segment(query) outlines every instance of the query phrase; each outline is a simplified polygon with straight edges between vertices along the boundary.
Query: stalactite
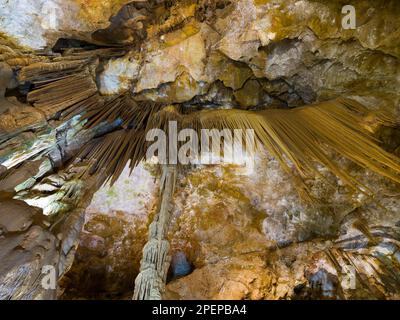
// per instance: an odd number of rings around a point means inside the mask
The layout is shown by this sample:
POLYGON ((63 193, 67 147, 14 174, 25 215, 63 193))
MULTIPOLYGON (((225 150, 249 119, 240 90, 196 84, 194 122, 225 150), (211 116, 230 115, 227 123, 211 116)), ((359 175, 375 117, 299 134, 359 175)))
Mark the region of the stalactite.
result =
POLYGON ((171 259, 169 255, 170 244, 166 238, 171 218, 172 206, 172 201, 175 187, 177 172, 176 166, 164 166, 160 184, 160 208, 158 213, 149 228, 149 236, 148 241, 143 250, 143 255, 140 272, 135 282, 135 290, 133 300, 160 300, 165 289, 166 278, 171 259))

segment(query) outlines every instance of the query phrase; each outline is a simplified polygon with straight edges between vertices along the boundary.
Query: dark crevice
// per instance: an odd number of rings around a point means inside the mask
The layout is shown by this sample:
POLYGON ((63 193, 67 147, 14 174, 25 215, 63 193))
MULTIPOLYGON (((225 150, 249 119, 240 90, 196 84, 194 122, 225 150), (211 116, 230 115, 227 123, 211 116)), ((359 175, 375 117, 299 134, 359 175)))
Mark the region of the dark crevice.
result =
POLYGON ((93 50, 100 48, 101 46, 87 42, 82 40, 74 39, 60 38, 53 47, 52 50, 54 53, 58 53, 63 54, 66 50, 71 49, 93 50))

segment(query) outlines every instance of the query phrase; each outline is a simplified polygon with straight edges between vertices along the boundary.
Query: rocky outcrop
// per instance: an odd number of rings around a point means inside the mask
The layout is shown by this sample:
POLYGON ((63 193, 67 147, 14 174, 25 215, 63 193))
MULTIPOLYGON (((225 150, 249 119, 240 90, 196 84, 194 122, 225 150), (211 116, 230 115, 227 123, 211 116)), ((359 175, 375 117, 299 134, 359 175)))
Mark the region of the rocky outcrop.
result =
POLYGON ((140 270, 140 263, 143 248, 147 240, 148 226, 152 217, 155 213, 158 191, 151 171, 148 167, 141 165, 136 168, 131 177, 126 169, 119 180, 112 186, 107 185, 100 189, 94 196, 90 204, 86 209, 85 222, 82 233, 79 238, 79 245, 72 269, 61 279, 61 289, 59 293, 60 298, 65 299, 87 298, 92 299, 131 299, 133 295, 134 281, 140 270))
MULTIPOLYGON (((132 298, 134 281, 140 271, 153 270, 154 255, 148 254, 141 267, 142 250, 149 236, 148 228, 157 211, 156 183, 149 171, 156 171, 153 166, 139 165, 130 179, 125 164, 136 167, 144 150, 144 133, 165 103, 166 117, 184 118, 193 111, 208 109, 290 109, 338 98, 350 98, 363 104, 368 109, 359 127, 371 132, 387 152, 400 156, 399 114, 400 33, 398 1, 368 0, 356 2, 356 29, 345 29, 342 25, 342 2, 323 0, 226 0, 137 1, 29 0, 0 2, 0 299, 132 298), (54 267, 59 288, 48 290, 43 287, 44 268, 54 267), (101 186, 113 174, 111 185, 101 186), (380 127, 389 122, 393 128, 380 127)), ((163 254, 159 261, 171 265, 169 272, 156 275, 162 280, 155 295, 170 299, 399 299, 400 233, 399 186, 378 175, 388 173, 378 165, 374 173, 351 162, 332 150, 319 147, 312 158, 338 166, 371 192, 349 191, 344 182, 322 165, 316 165, 316 177, 307 177, 305 182, 317 203, 311 205, 303 201, 288 173, 281 169, 279 161, 262 149, 253 169, 229 165, 205 167, 197 166, 181 171, 176 188, 170 228, 159 240, 151 233, 155 249, 161 243, 171 243, 170 255, 163 254)), ((310 145, 339 145, 336 151, 344 150, 347 139, 317 139, 304 125, 308 119, 303 115, 302 124, 282 130, 291 148, 298 148, 293 132, 308 139, 310 145)), ((355 159, 369 157, 359 147, 355 159)), ((373 169, 375 160, 369 159, 366 163, 373 169)))
POLYGON ((152 222, 149 227, 148 241, 143 249, 143 257, 141 261, 141 265, 140 272, 135 281, 135 289, 133 297, 134 300, 161 300, 165 290, 165 285, 167 278, 167 274, 170 266, 171 258, 169 255, 170 249, 170 244, 166 238, 167 236, 173 208, 173 199, 177 177, 177 166, 169 165, 171 166, 163 166, 162 170, 162 174, 160 182, 160 198, 159 211, 152 222))
MULTIPOLYGON (((379 189, 380 198, 374 200, 345 192, 337 185, 331 189, 321 186, 322 181, 314 180, 315 189, 326 201, 320 208, 309 207, 300 200, 287 175, 283 173, 274 159, 263 154, 253 170, 232 165, 212 168, 200 168, 192 172, 177 185, 173 218, 169 233, 172 261, 169 273, 165 299, 381 299, 396 299, 398 295, 399 217, 398 188, 379 177, 367 175, 366 182, 379 189)), ((146 226, 149 216, 141 210, 144 220, 131 219, 129 215, 107 209, 110 204, 128 204, 127 200, 121 199, 119 189, 130 190, 123 177, 117 184, 117 189, 106 191, 109 200, 97 202, 107 214, 94 211, 88 217, 75 263, 63 284, 65 291, 64 297, 129 299, 133 289, 129 285, 139 272, 141 249, 147 238, 146 226), (79 291, 74 287, 79 284, 79 291)), ((135 201, 149 199, 147 195, 149 190, 132 197, 135 201)), ((366 171, 357 169, 357 174, 364 176, 366 171)))
MULTIPOLYGON (((165 27, 158 27, 161 31, 145 45, 145 62, 141 70, 134 90, 148 99, 160 101, 199 104, 199 99, 192 100, 195 96, 206 97, 215 89, 214 83, 224 83, 220 94, 227 90, 233 105, 247 108, 259 105, 286 105, 291 107, 341 96, 353 96, 371 105, 384 104, 398 111, 398 96, 397 92, 399 67, 398 56, 397 26, 391 26, 399 7, 393 1, 381 7, 377 2, 365 1, 356 7, 358 26, 355 30, 344 30, 341 24, 343 16, 340 5, 326 2, 292 1, 263 1, 239 0, 229 4, 219 1, 214 12, 209 4, 203 7, 199 4, 194 9, 194 2, 184 2, 173 7, 185 10, 185 20, 174 18, 174 8, 170 11, 171 16, 165 23, 165 27), (378 16, 385 17, 380 24, 378 16)), ((221 101, 212 98, 205 103, 221 105, 221 101)))
MULTIPOLYGON (((182 183, 178 198, 175 224, 170 233, 173 252, 183 251, 195 269, 191 274, 171 281, 167 287, 166 298, 179 299, 294 299, 315 298, 320 299, 397 298, 398 274, 399 231, 398 188, 370 175, 367 183, 380 189, 381 198, 374 200, 354 197, 347 193, 340 193, 338 185, 332 189, 319 187, 314 190, 325 190, 326 194, 320 196, 328 201, 318 208, 304 206, 287 182, 287 176, 274 164, 274 160, 264 156, 251 173, 232 167, 199 170, 189 175, 182 183)), ((317 180, 314 183, 317 187, 321 182, 317 180)))
POLYGON ((109 24, 109 19, 119 11, 123 5, 132 1, 124 0, 92 1, 88 4, 86 1, 78 0, 58 1, 60 0, 27 0, 23 4, 17 1, 2 1, 0 4, 0 14, 2 18, 0 21, 0 28, 5 38, 11 38, 14 43, 23 48, 30 50, 38 50, 51 48, 59 38, 71 38, 75 37, 83 39, 91 39, 90 35, 97 30, 101 28, 106 28, 109 24))

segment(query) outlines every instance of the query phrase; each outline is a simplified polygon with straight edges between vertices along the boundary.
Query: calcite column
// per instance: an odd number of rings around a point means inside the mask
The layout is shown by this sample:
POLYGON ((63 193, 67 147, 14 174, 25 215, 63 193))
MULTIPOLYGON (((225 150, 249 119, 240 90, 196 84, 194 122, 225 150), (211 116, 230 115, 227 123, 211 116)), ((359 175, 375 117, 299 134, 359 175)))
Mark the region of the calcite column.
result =
POLYGON ((133 300, 161 300, 163 294, 165 290, 166 279, 171 259, 169 255, 170 244, 166 238, 170 223, 173 204, 173 196, 175 187, 177 172, 176 166, 170 165, 164 166, 160 185, 160 204, 159 211, 149 228, 149 239, 143 250, 143 255, 140 272, 135 282, 135 290, 133 300))

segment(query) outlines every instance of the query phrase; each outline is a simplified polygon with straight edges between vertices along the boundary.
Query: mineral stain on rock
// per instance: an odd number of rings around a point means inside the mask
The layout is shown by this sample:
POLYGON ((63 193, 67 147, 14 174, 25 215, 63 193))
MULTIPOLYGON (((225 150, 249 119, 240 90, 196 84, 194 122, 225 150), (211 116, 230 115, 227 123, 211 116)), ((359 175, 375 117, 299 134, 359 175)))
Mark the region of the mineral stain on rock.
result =
POLYGON ((171 270, 173 279, 175 279, 186 276, 192 272, 192 267, 186 256, 183 252, 176 252, 172 257, 171 266, 171 270))
POLYGON ((343 1, 281 0, 182 0, 178 1, 150 0, 30 0, 22 1, 0 1, 0 299, 130 299, 145 287, 153 297, 168 299, 400 299, 400 136, 399 123, 400 107, 400 5, 398 1, 368 0, 355 2, 356 28, 343 29, 343 1), (164 129, 169 119, 196 129, 204 127, 254 129, 263 145, 254 155, 254 165, 251 169, 231 164, 177 166, 176 182, 166 185, 165 168, 145 159, 147 131, 154 127, 164 129), (57 289, 48 291, 41 286, 42 267, 55 267, 57 289))

